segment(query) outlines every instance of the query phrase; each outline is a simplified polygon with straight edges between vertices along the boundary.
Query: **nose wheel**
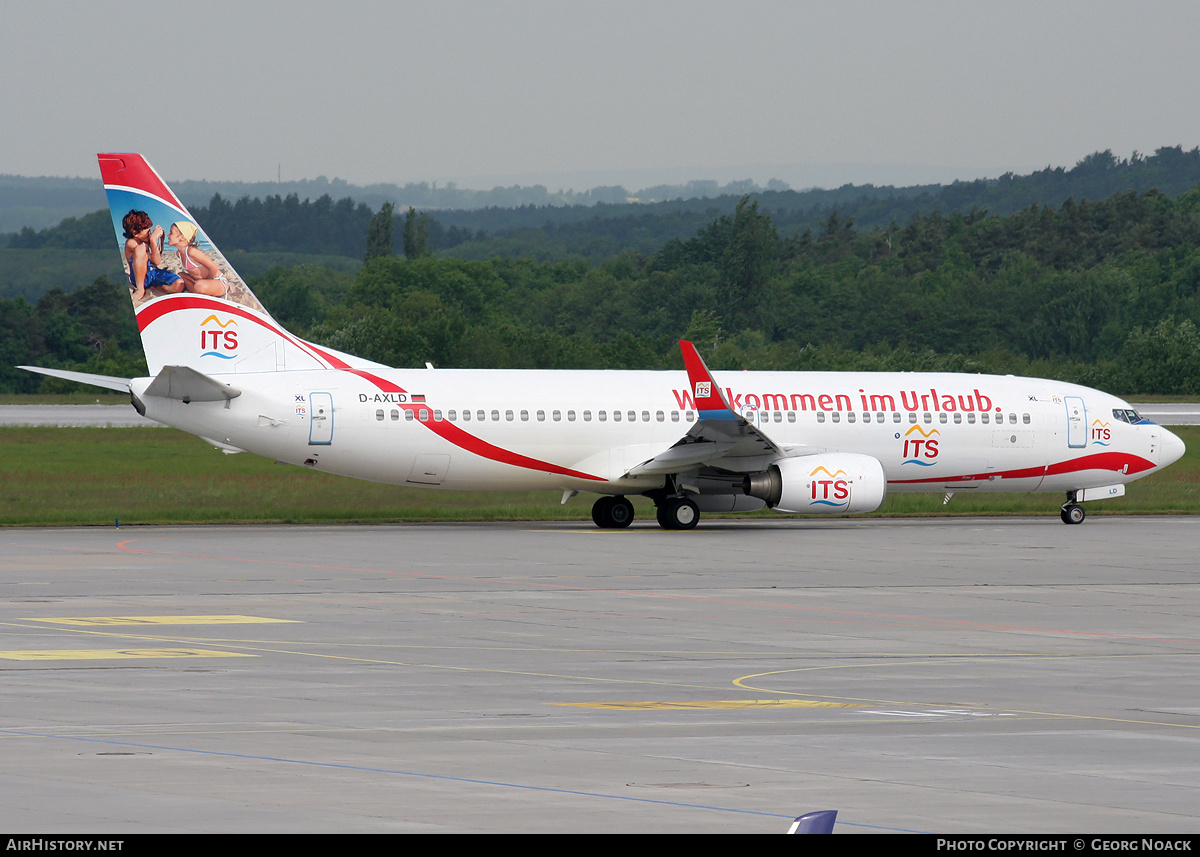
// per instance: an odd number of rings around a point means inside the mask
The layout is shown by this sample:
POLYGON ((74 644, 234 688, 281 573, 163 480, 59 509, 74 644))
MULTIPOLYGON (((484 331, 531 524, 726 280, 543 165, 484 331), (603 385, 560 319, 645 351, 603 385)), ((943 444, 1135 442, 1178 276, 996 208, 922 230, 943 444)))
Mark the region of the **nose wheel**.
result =
POLYGON ((1064 524, 1072 525, 1082 523, 1086 516, 1083 507, 1072 502, 1069 502, 1061 508, 1060 517, 1064 524))

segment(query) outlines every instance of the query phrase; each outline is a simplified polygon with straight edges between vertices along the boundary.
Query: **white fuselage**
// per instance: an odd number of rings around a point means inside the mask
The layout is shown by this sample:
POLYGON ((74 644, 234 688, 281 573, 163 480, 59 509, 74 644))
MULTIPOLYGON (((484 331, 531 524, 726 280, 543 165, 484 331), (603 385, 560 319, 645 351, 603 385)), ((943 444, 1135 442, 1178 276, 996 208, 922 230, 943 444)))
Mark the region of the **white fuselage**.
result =
MULTIPOLYGON (((228 402, 192 402, 145 396, 148 417, 215 441, 286 462, 373 481, 466 489, 561 489, 623 495, 661 488, 663 475, 627 476, 631 469, 674 446, 696 422, 697 412, 683 371, 373 370, 369 373, 334 369, 213 375, 242 393, 228 402)), ((733 409, 787 452, 853 452, 881 461, 890 491, 1066 491, 1127 483, 1176 460, 1184 449, 1176 436, 1156 425, 1117 418, 1130 407, 1118 397, 1064 382, 1007 376, 910 373, 717 372, 713 374, 733 409)), ((768 467, 771 458, 720 461, 716 469, 743 474, 768 467)), ((136 379, 133 393, 141 396, 151 379, 136 379)))

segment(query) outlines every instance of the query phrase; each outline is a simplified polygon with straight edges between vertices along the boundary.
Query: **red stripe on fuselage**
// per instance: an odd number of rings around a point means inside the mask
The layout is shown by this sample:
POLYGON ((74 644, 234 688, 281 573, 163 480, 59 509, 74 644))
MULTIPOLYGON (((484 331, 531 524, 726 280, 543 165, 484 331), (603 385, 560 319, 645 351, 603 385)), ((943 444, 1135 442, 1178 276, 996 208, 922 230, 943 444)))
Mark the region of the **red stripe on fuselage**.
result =
POLYGON ((983 481, 993 477, 1013 479, 1018 478, 1032 478, 1091 470, 1109 470, 1115 472, 1122 472, 1122 468, 1128 466, 1124 474, 1134 474, 1154 469, 1156 465, 1148 460, 1132 454, 1116 452, 1104 452, 1067 460, 1042 467, 1027 468, 1016 470, 904 480, 889 480, 889 484, 913 484, 950 483, 958 481, 983 481))
MULTIPOLYGON (((143 331, 156 320, 171 311, 193 308, 229 313, 256 323, 308 352, 331 368, 358 376, 387 393, 407 393, 404 388, 369 371, 351 367, 341 359, 308 342, 293 337, 278 327, 236 305, 210 298, 190 296, 159 298, 143 306, 137 313, 138 331, 143 331)), ((444 421, 419 421, 427 428, 451 443, 469 452, 494 461, 528 469, 595 481, 607 481, 602 477, 588 474, 529 457, 498 447, 464 431, 452 423, 444 421)), ((415 411, 422 407, 429 409, 429 405, 407 404, 404 409, 415 411)))
MULTIPOLYGON (((496 446, 466 432, 452 422, 431 420, 423 422, 429 429, 451 443, 471 453, 502 463, 529 469, 594 481, 606 481, 601 477, 574 470, 522 455, 496 446)), ((406 409, 413 410, 429 407, 426 405, 407 405, 406 409)))

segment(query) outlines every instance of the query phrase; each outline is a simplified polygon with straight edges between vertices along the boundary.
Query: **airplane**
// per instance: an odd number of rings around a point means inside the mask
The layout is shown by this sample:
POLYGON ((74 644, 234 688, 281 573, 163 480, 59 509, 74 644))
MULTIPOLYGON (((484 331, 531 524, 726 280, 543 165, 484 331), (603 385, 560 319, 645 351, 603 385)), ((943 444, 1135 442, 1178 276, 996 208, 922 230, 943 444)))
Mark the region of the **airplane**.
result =
POLYGON ((565 502, 580 491, 598 494, 591 517, 601 529, 627 528, 635 517, 630 495, 653 499, 658 525, 669 530, 692 530, 703 512, 739 512, 769 507, 781 513, 836 515, 874 511, 889 492, 969 493, 1058 492, 1066 495, 1059 514, 1066 525, 1084 521, 1083 502, 1123 496, 1126 484, 1175 463, 1186 450, 1178 436, 1142 417, 1121 398, 1081 386, 1049 379, 942 373, 779 372, 711 372, 691 341, 679 341, 685 371, 466 370, 393 368, 297 338, 276 322, 152 167, 138 154, 99 154, 99 163, 150 375, 131 379, 25 366, 30 371, 127 392, 140 415, 201 437, 227 453, 246 451, 294 465, 371 481, 449 489, 559 490, 565 502))

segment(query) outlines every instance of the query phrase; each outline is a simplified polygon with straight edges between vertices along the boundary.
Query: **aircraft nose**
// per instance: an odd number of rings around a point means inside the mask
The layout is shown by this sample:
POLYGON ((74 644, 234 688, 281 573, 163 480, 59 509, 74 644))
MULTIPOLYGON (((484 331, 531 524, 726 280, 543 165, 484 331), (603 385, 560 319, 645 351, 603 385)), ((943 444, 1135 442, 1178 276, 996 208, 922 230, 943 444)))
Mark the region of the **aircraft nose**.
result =
POLYGON ((1164 428, 1162 432, 1159 460, 1159 467, 1165 467, 1180 459, 1184 455, 1186 448, 1182 440, 1175 434, 1164 428))

